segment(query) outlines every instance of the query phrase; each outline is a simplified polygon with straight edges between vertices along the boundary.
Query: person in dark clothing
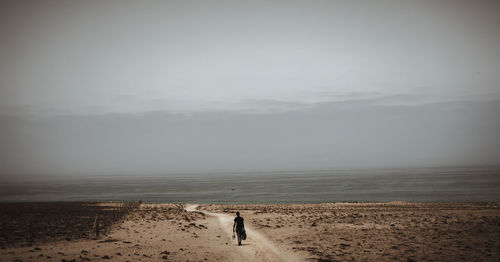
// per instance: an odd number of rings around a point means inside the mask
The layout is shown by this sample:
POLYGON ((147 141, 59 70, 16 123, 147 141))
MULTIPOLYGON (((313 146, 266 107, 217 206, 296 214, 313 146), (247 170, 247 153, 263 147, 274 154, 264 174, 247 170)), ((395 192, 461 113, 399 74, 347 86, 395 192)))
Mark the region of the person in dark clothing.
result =
POLYGON ((245 230, 244 227, 244 219, 241 217, 239 212, 236 212, 237 217, 234 219, 233 230, 233 235, 235 231, 236 232, 238 241, 238 245, 241 245, 242 237, 242 233, 243 235, 245 230))

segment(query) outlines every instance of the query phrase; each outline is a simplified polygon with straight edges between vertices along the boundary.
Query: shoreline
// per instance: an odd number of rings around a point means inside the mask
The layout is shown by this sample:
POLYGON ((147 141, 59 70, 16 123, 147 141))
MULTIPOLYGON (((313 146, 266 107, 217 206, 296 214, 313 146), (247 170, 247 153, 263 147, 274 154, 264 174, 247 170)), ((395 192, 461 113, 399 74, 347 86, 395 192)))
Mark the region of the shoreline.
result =
MULTIPOLYGON (((160 201, 156 202, 150 201, 142 201, 142 204, 153 205, 162 204, 183 205, 187 204, 210 205, 283 205, 287 206, 294 205, 311 205, 334 204, 378 204, 382 205, 397 204, 426 204, 459 205, 493 205, 500 204, 500 201, 473 201, 467 202, 459 201, 455 202, 447 201, 439 202, 441 201, 423 201, 419 202, 415 201, 407 202, 409 201, 390 201, 384 202, 378 201, 370 202, 356 201, 348 202, 350 201, 328 202, 288 202, 284 203, 280 202, 238 202, 236 203, 230 202, 178 202, 160 201)), ((37 204, 65 204, 78 203, 101 204, 114 204, 124 202, 115 200, 107 201, 98 200, 100 201, 74 200, 70 200, 66 201, 0 201, 0 205, 14 205, 37 204)), ((142 200, 128 200, 125 202, 137 202, 142 200)))

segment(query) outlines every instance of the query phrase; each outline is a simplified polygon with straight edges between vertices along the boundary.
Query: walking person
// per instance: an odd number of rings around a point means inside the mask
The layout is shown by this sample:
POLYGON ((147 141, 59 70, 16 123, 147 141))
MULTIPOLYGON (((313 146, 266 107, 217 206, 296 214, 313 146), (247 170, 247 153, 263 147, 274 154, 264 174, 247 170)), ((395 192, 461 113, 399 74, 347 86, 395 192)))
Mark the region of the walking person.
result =
POLYGON ((246 239, 246 233, 244 227, 244 219, 241 217, 239 212, 236 212, 236 218, 234 219, 233 230, 233 237, 235 232, 236 232, 238 241, 238 245, 241 246, 241 241, 246 239))

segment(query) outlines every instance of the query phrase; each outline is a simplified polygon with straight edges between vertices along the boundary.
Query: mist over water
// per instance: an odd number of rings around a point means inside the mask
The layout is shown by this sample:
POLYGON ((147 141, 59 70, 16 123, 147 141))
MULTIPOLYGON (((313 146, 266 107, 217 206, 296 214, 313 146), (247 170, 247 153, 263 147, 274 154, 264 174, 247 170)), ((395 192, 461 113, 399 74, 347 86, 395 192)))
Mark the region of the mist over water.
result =
POLYGON ((141 200, 148 203, 168 202, 193 203, 229 203, 233 204, 256 203, 310 203, 333 202, 376 202, 399 201, 428 202, 487 202, 500 201, 500 167, 492 168, 449 168, 399 169, 352 171, 279 172, 206 175, 184 175, 176 177, 112 177, 48 179, 30 182, 8 182, 0 185, 0 201, 108 201, 141 200))

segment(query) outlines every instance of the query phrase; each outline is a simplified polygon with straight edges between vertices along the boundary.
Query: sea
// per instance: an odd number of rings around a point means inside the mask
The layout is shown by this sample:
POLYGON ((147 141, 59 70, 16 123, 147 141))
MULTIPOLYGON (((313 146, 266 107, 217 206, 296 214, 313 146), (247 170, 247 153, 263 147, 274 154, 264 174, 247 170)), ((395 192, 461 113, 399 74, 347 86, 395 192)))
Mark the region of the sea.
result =
POLYGON ((500 202, 500 167, 463 167, 461 168, 429 168, 358 170, 275 172, 243 172, 235 173, 160 175, 151 176, 141 175, 62 176, 14 180, 5 178, 0 185, 0 202, 69 201, 142 201, 146 203, 194 203, 233 204, 296 203, 357 202, 384 202, 397 201, 420 202, 500 202))

